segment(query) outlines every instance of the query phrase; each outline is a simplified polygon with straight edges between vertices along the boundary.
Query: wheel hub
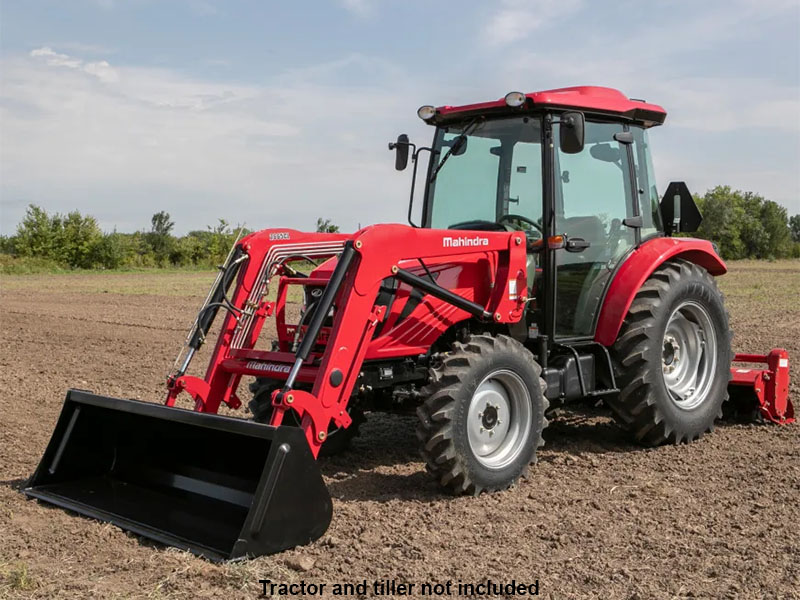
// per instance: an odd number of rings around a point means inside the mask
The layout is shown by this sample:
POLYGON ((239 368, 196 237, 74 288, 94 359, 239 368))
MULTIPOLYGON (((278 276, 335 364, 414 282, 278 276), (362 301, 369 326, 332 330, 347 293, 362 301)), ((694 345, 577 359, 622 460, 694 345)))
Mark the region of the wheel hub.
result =
POLYGON ((680 362, 680 356, 681 348, 679 343, 674 336, 667 334, 664 338, 663 350, 662 355, 663 369, 664 373, 670 373, 674 371, 680 362))
POLYGON ((487 403, 483 412, 478 415, 481 420, 482 425, 485 430, 491 431, 496 425, 500 424, 499 415, 499 406, 492 405, 487 403))

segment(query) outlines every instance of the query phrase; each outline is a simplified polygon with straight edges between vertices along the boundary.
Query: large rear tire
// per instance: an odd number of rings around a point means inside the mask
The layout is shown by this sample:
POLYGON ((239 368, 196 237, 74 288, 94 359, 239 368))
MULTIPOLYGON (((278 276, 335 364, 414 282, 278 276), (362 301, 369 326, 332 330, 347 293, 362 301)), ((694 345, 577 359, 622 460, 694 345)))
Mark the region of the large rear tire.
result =
POLYGON ((507 336, 472 335, 466 343, 455 342, 451 351, 437 355, 430 371, 430 382, 421 392, 427 398, 417 411, 420 421, 416 430, 428 470, 434 474, 444 488, 452 493, 477 495, 483 491, 493 491, 508 488, 527 472, 530 463, 535 461, 537 447, 543 445, 541 434, 547 422, 544 416, 548 403, 543 393, 545 384, 541 377, 541 369, 530 352, 517 341, 507 336))
POLYGON ((665 262, 647 280, 636 295, 612 350, 620 395, 606 400, 618 421, 642 444, 652 446, 668 443, 690 442, 712 430, 716 419, 722 416, 722 406, 728 397, 727 387, 730 379, 731 335, 723 297, 714 279, 705 269, 688 261, 678 259, 665 262))
MULTIPOLYGON (((327 457, 339 454, 347 449, 352 439, 358 435, 360 426, 365 420, 364 414, 359 408, 348 405, 348 413, 353 421, 348 428, 337 428, 332 425, 328 432, 327 438, 320 448, 320 456, 327 457)), ((271 401, 272 392, 282 386, 274 380, 263 378, 257 378, 250 386, 253 397, 248 406, 253 416, 253 420, 260 423, 269 424, 273 409, 271 401)), ((297 427, 301 424, 296 411, 290 410, 284 413, 283 424, 297 427)))

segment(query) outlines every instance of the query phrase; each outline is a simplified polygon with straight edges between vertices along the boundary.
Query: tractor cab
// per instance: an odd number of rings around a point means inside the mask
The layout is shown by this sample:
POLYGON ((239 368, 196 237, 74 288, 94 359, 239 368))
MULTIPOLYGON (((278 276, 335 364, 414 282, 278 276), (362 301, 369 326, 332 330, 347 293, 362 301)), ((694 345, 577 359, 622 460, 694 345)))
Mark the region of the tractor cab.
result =
MULTIPOLYGON (((660 107, 628 99, 618 91, 605 88, 583 87, 525 94, 513 92, 496 102, 456 107, 421 106, 418 116, 436 128, 431 148, 414 148, 415 181, 418 158, 427 150, 429 156, 422 210, 421 228, 481 231, 519 231, 525 234, 528 251, 528 285, 532 303, 528 316, 530 332, 544 331, 556 338, 592 338, 604 292, 620 260, 641 242, 664 233, 648 138, 648 129, 663 122, 666 114, 660 107)), ((405 135, 389 146, 398 149, 398 168, 405 167, 401 148, 410 146, 405 135)))

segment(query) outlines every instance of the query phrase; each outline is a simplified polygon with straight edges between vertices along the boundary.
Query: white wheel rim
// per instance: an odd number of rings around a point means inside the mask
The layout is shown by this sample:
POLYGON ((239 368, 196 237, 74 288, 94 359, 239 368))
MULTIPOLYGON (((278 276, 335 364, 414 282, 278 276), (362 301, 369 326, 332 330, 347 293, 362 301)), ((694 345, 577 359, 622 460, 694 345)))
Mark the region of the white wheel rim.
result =
POLYGON ((717 334, 707 309, 695 301, 685 301, 674 310, 668 322, 662 342, 662 373, 664 381, 674 404, 683 410, 691 410, 701 405, 708 397, 714 380, 717 363, 717 334))
POLYGON ((491 469, 502 469, 515 461, 526 447, 530 432, 533 415, 532 414, 530 392, 520 376, 509 370, 497 370, 485 377, 477 387, 470 401, 468 412, 467 432, 470 449, 480 464, 491 469))

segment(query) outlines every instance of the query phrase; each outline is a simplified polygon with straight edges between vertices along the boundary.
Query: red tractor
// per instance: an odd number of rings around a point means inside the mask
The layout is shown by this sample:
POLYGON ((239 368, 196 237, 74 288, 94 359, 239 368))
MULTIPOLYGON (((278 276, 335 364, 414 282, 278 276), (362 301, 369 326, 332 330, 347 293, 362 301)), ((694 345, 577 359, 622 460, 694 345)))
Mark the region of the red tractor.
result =
POLYGON ((462 495, 505 489, 526 472, 541 444, 548 408, 566 402, 601 399, 633 438, 646 445, 691 442, 712 429, 733 384, 755 390, 761 415, 780 423, 794 420, 788 396, 788 359, 785 351, 739 359, 769 362, 769 369, 732 369, 731 334, 723 299, 714 278, 727 270, 711 242, 672 235, 697 230, 701 217, 684 183, 673 183, 659 202, 647 130, 665 121, 664 109, 605 88, 578 87, 525 94, 514 92, 497 101, 454 107, 422 106, 417 114, 435 129, 431 147, 416 147, 404 134, 391 144, 399 171, 412 159, 415 182, 421 155, 428 154, 420 223, 412 223, 413 182, 408 225, 373 225, 352 234, 323 234, 271 228, 238 239, 199 313, 168 381, 167 407, 71 390, 50 444, 25 493, 212 558, 229 558, 274 552, 318 538, 330 524, 331 501, 313 458, 345 448, 366 411, 417 411, 417 434, 427 468, 447 491, 462 495), (189 376, 186 371, 220 312, 224 319, 204 377, 189 376), (255 422, 215 415, 222 404, 237 410, 247 398, 255 422), (291 288, 300 288, 304 299, 299 319, 290 320, 286 302, 291 288), (277 334, 269 351, 256 346, 267 318, 273 318, 277 334), (183 391, 194 400, 194 412, 173 407, 183 391), (240 382, 253 376, 252 399, 240 396, 240 382))

